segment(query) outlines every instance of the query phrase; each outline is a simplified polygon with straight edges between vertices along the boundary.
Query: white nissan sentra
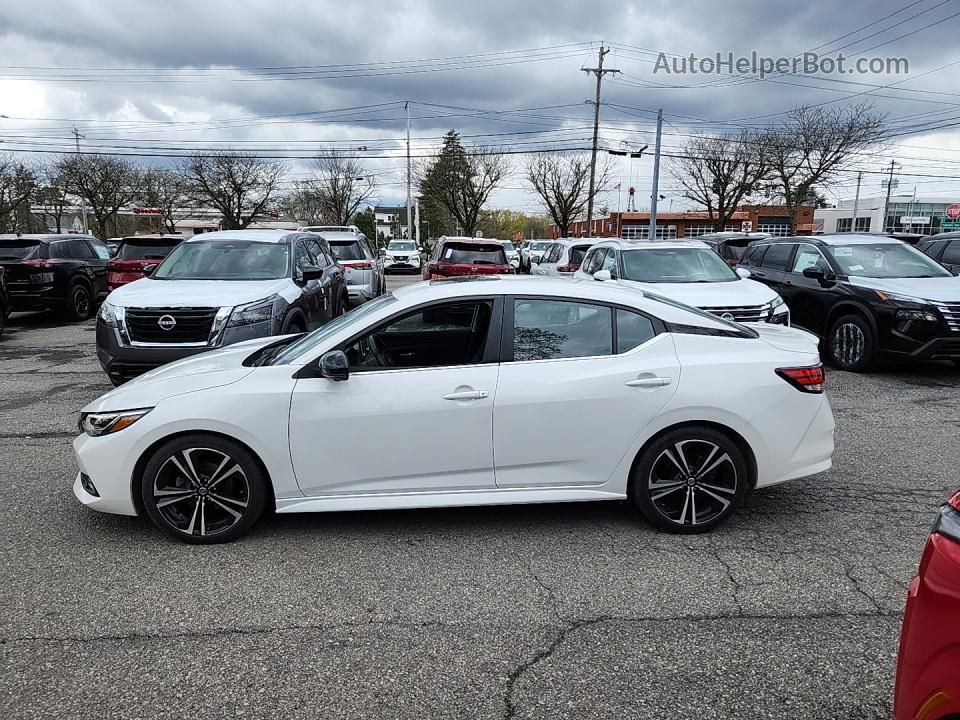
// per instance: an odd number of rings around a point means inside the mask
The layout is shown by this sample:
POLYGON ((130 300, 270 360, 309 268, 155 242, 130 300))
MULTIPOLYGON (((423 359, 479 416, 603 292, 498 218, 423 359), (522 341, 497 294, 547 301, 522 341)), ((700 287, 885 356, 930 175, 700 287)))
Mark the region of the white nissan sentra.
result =
POLYGON ((94 510, 129 515, 144 513, 171 536, 193 543, 225 542, 246 532, 269 504, 280 513, 630 499, 658 529, 681 533, 707 532, 728 517, 749 490, 824 471, 831 466, 834 421, 825 393, 816 337, 781 325, 740 326, 664 298, 609 283, 528 277, 488 277, 421 283, 382 296, 306 335, 250 340, 160 367, 110 392, 83 409, 75 449, 80 468, 73 490, 81 502, 94 510))

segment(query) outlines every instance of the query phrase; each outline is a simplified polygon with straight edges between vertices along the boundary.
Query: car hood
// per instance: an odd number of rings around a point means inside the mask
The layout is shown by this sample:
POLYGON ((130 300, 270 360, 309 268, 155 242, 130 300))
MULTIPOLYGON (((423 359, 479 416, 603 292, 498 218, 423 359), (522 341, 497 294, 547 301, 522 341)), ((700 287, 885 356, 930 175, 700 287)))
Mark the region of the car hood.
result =
POLYGON ((935 301, 960 302, 960 277, 951 276, 947 277, 923 278, 871 278, 855 276, 851 276, 848 281, 854 285, 922 299, 935 301))
POLYGON ((777 293, 766 285, 752 280, 740 279, 732 282, 700 283, 650 283, 625 280, 618 280, 620 284, 660 295, 694 307, 736 307, 760 305, 770 302, 777 297, 777 293))
POLYGON ((160 401, 174 396, 231 384, 240 380, 255 369, 242 364, 245 358, 261 347, 276 342, 280 336, 270 336, 232 344, 224 348, 203 353, 164 365, 140 376, 112 390, 83 408, 82 412, 103 412, 155 406, 160 401))
POLYGON ((785 351, 811 354, 818 354, 819 339, 814 335, 798 328, 766 323, 759 323, 748 326, 758 332, 761 340, 774 347, 785 351))
POLYGON ((204 280, 159 280, 144 278, 122 286, 111 292, 107 299, 113 305, 125 307, 217 307, 242 305, 278 294, 291 302, 298 292, 290 279, 242 281, 204 280))

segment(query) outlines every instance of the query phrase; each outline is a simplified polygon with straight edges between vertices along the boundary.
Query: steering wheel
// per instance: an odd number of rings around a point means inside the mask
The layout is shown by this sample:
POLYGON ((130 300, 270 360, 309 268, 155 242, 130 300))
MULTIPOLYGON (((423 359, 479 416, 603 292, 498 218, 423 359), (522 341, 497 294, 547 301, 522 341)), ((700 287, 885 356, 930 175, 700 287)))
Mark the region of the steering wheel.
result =
POLYGON ((376 333, 371 333, 366 340, 369 353, 375 358, 380 367, 390 367, 394 364, 390 353, 386 346, 376 333))

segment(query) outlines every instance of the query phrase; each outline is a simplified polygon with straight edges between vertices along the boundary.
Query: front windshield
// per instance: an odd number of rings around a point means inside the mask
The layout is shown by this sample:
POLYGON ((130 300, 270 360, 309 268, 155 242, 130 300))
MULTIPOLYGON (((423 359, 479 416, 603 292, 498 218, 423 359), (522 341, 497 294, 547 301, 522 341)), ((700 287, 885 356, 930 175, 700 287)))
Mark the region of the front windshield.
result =
POLYGON ((658 283, 707 283, 735 281, 739 279, 737 275, 723 259, 713 251, 705 248, 649 248, 623 251, 624 279, 641 282, 658 283))
POLYGON ((505 240, 500 242, 504 247, 504 248, 507 253, 511 253, 516 251, 516 247, 512 241, 505 240))
POLYGON ((388 246, 388 250, 395 251, 402 251, 411 252, 415 251, 416 247, 415 243, 411 242, 391 242, 388 246))
POLYGON ((158 280, 224 280, 231 281, 279 279, 288 276, 288 244, 260 242, 238 239, 234 240, 184 242, 177 246, 158 267, 151 277, 158 280))
POLYGON ((919 250, 902 243, 876 243, 874 244, 855 244, 828 246, 828 251, 841 269, 841 273, 847 275, 874 278, 905 278, 948 277, 952 274, 919 250))
POLYGON ((391 292, 368 302, 364 303, 357 308, 328 322, 316 330, 305 335, 295 342, 288 346, 271 360, 269 364, 274 365, 290 364, 302 355, 309 352, 334 334, 359 322, 374 311, 397 301, 391 292))

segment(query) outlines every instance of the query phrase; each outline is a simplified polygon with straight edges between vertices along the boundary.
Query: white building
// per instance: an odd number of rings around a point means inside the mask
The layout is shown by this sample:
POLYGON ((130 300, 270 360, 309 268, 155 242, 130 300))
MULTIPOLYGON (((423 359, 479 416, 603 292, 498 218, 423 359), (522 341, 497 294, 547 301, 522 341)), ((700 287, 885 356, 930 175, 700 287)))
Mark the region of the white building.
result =
POLYGON ((929 234, 960 229, 960 218, 953 220, 947 214, 947 208, 956 204, 960 213, 960 195, 954 200, 941 197, 897 194, 891 196, 889 207, 885 210, 885 196, 858 199, 856 210, 856 219, 854 223, 854 200, 841 201, 836 208, 817 208, 813 216, 819 232, 827 233, 858 232, 907 232, 929 234))

